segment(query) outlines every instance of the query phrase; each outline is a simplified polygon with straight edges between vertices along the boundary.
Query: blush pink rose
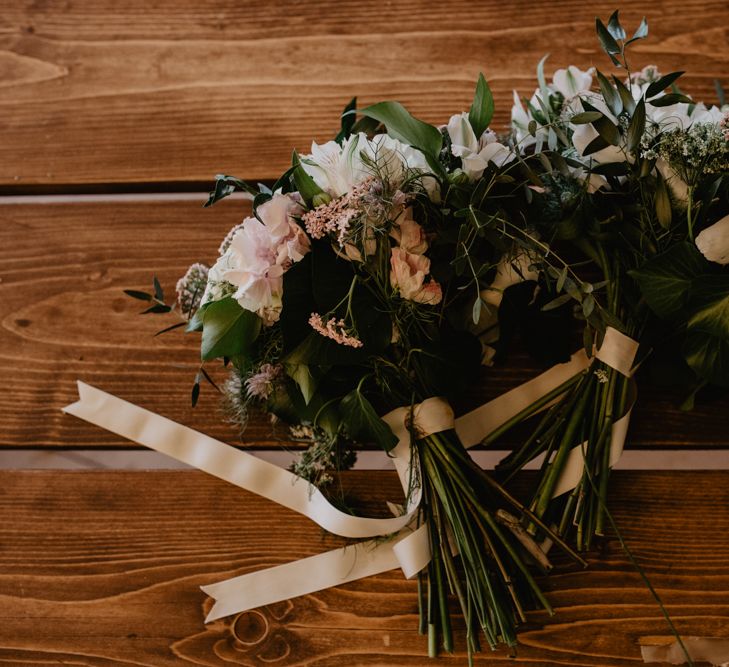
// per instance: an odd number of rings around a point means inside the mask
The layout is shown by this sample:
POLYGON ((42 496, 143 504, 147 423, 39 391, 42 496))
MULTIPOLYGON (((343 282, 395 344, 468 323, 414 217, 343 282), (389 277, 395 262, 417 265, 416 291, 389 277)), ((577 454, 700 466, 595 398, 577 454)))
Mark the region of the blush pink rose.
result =
POLYGON ((430 266, 430 260, 425 256, 408 252, 398 247, 391 249, 391 286, 398 290, 402 298, 427 305, 436 305, 442 300, 442 291, 440 285, 432 280, 426 283, 425 279, 429 272, 430 266))

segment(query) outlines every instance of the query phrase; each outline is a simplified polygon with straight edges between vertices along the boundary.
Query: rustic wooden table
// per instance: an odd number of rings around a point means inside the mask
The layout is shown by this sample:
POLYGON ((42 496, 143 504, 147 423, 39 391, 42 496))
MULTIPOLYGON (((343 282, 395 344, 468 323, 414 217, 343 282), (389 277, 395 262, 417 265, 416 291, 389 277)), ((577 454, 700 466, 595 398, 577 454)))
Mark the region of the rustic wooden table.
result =
MULTIPOLYGON (((469 103, 476 74, 485 71, 497 98, 496 125, 507 121, 513 85, 526 95, 535 87, 534 64, 550 50, 549 70, 574 62, 604 64, 593 35, 594 15, 608 16, 615 3, 536 2, 334 2, 115 2, 107 1, 18 3, 3 0, 0 15, 0 363, 5 385, 0 396, 0 448, 10 449, 117 449, 130 443, 59 412, 74 399, 77 377, 226 441, 260 449, 280 446, 263 420, 252 423, 244 444, 223 420, 211 391, 194 411, 189 408, 189 388, 197 367, 195 341, 176 335, 152 338, 159 322, 136 316, 139 307, 120 292, 125 288, 146 288, 154 271, 169 288, 190 262, 214 255, 218 239, 246 214, 248 203, 230 200, 211 212, 178 193, 204 191, 218 171, 257 181, 277 176, 286 166, 290 150, 333 135, 342 106, 356 93, 365 102, 396 97, 427 121, 440 122, 469 103), (141 202, 122 193, 163 193, 141 202)), ((321 551, 339 544, 298 516, 195 471, 5 471, 0 472, 0 664, 19 665, 418 665, 426 663, 426 640, 415 633, 417 609, 414 585, 394 572, 209 624, 202 623, 209 604, 199 585, 321 551)), ((628 539, 683 634, 729 636, 729 472, 616 472, 612 507, 628 539)), ((668 634, 660 612, 614 540, 590 555, 587 573, 565 566, 544 582, 558 615, 530 614, 517 661, 537 665, 636 665, 640 660, 639 637, 668 634)), ((727 75, 729 6, 725 0, 634 2, 622 8, 628 25, 648 14, 652 38, 633 49, 640 63, 687 70, 686 88, 698 98, 714 99, 714 79, 727 75)), ((729 448, 728 399, 681 413, 676 395, 653 389, 642 393, 629 447, 683 451, 729 448)), ((514 367, 491 370, 470 402, 498 394, 522 381, 536 370, 520 357, 514 367)), ((347 474, 346 483, 379 501, 398 494, 391 473, 347 474)), ((508 660, 504 652, 479 657, 479 665, 508 660)), ((464 664, 462 652, 443 663, 464 664)))

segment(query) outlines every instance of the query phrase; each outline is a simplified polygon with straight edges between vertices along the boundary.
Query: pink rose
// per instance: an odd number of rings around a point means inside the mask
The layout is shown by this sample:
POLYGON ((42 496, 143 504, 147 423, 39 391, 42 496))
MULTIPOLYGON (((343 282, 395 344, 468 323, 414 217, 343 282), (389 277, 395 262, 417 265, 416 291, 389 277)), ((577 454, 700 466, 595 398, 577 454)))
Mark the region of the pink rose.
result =
POLYGON ((430 268, 430 260, 423 255, 415 254, 398 247, 391 250, 391 286, 398 290, 402 298, 427 305, 436 305, 442 300, 442 293, 440 285, 432 280, 425 284, 425 278, 430 268))

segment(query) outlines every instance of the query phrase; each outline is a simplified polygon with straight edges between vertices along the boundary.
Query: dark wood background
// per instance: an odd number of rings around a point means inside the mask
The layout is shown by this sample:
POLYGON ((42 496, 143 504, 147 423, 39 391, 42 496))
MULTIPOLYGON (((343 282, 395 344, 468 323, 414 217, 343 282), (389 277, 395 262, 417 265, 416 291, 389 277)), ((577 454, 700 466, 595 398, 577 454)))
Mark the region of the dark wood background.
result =
MULTIPOLYGON (((608 16, 615 3, 462 1, 322 2, 114 2, 109 0, 0 2, 0 371, 0 448, 121 448, 130 444, 59 412, 74 396, 78 378, 217 437, 252 448, 280 445, 263 419, 254 420, 244 440, 222 420, 214 392, 204 392, 198 409, 189 409, 189 389, 197 367, 196 340, 179 335, 152 336, 170 320, 136 316, 140 305, 122 295, 123 288, 147 289, 155 271, 169 292, 191 261, 212 261, 220 238, 249 211, 247 202, 232 200, 210 210, 173 193, 205 191, 218 171, 255 181, 274 178, 286 167, 292 146, 306 151, 312 139, 327 141, 336 130, 341 107, 356 94, 362 103, 397 98, 427 121, 440 122, 469 105, 476 74, 483 70, 496 94, 498 129, 507 123, 513 87, 526 96, 534 90, 537 61, 549 51, 548 71, 571 64, 606 66, 594 36, 594 15, 608 16), (120 193, 164 193, 165 200, 127 201, 120 193), (48 195, 22 202, 13 195, 48 195), (74 195, 102 195, 101 202, 74 195)), ((424 664, 425 643, 415 632, 416 601, 412 584, 392 573, 204 626, 207 602, 197 585, 314 553, 336 543, 300 518, 197 472, 4 472, 0 473, 0 664, 168 665, 179 664, 381 665, 424 664)), ((729 632, 727 546, 729 473, 616 473, 613 506, 621 525, 683 633, 724 636, 729 632)), ((639 636, 668 634, 660 614, 612 539, 584 573, 565 569, 545 582, 559 615, 531 615, 518 660, 535 665, 636 665, 639 636)), ((696 97, 715 102, 714 79, 727 80, 729 5, 726 1, 624 2, 620 12, 629 27, 648 15, 651 37, 633 48, 635 68, 654 62, 663 70, 686 69, 685 88, 696 97)), ((649 449, 725 449, 729 444, 727 398, 686 413, 678 410, 681 396, 643 387, 628 446, 649 449)), ((519 354, 509 367, 489 370, 469 405, 513 387, 538 370, 519 354)), ((398 495, 389 474, 348 475, 352 488, 379 501, 398 495)), ((480 659, 482 664, 506 659, 497 653, 480 659)))

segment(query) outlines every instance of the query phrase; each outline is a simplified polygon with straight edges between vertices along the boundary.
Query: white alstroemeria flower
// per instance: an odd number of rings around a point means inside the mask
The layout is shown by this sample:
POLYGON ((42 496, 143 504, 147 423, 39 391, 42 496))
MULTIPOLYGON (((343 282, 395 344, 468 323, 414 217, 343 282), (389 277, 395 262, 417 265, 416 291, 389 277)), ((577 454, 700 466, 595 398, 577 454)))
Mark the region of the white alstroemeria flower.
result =
POLYGON ((469 121, 467 112, 452 116, 448 123, 447 128, 451 141, 451 150, 454 155, 461 158, 463 170, 472 181, 480 177, 490 161, 498 166, 502 166, 516 158, 510 148, 498 142, 496 134, 488 128, 478 139, 469 121))
MULTIPOLYGON (((585 157, 584 152, 587 146, 600 135, 591 124, 570 125, 573 129, 572 142, 579 155, 596 163, 600 164, 626 161, 627 155, 624 147, 610 145, 585 157)), ((595 95, 585 95, 585 99, 596 109, 609 119, 613 124, 618 125, 617 120, 608 108, 601 96, 595 95)), ((571 111, 575 113, 583 111, 582 98, 577 98, 575 101, 579 108, 575 108, 575 104, 570 105, 571 111)))
POLYGON ((258 207, 257 212, 260 219, 253 217, 246 218, 234 234, 228 247, 210 270, 208 276, 208 287, 203 298, 203 304, 231 293, 241 307, 258 314, 266 325, 271 325, 278 320, 282 307, 283 275, 293 263, 301 260, 310 250, 309 239, 292 217, 303 212, 299 202, 293 195, 284 195, 278 190, 271 199, 258 207))
MULTIPOLYGON (((376 163, 379 174, 386 178, 391 186, 397 189, 409 178, 416 174, 426 174, 431 172, 425 156, 421 151, 386 134, 380 134, 374 136, 364 149, 367 155, 376 163)), ((437 180, 431 176, 426 176, 420 179, 422 184, 432 201, 440 201, 440 196, 437 180)))
POLYGON ((366 179, 368 175, 360 155, 361 151, 366 148, 368 142, 365 133, 352 134, 345 140, 341 146, 335 141, 330 141, 324 144, 320 145, 313 142, 310 155, 301 156, 301 161, 304 169, 313 179, 319 187, 333 197, 339 197, 350 191, 352 187, 366 179))
POLYGON ((698 234, 695 241, 697 247, 707 260, 723 265, 729 264, 729 214, 698 234))
MULTIPOLYGON (((529 109, 525 109, 519 96, 517 91, 513 91, 513 99, 514 101, 511 112, 511 126, 513 131, 516 144, 520 152, 524 152, 525 149, 538 143, 546 143, 548 139, 548 130, 538 124, 534 138, 529 132, 528 126, 532 120, 536 120, 532 115, 529 109)), ((530 100, 530 104, 535 108, 540 108, 537 98, 540 91, 536 90, 530 100)))
MULTIPOLYGON (((419 173, 427 173, 431 171, 422 152, 385 134, 376 135, 370 141, 363 132, 348 137, 341 146, 333 140, 322 145, 312 143, 312 154, 302 156, 301 161, 304 169, 314 180, 317 185, 331 196, 336 198, 348 193, 356 186, 368 178, 375 176, 385 179, 396 189, 412 176, 419 173), (363 153, 374 166, 363 159, 363 153)), ((432 200, 437 201, 439 197, 437 180, 432 177, 423 177, 422 183, 432 200)))
POLYGON ((559 69, 554 72, 552 83, 552 88, 561 94, 566 99, 570 99, 580 94, 590 91, 593 79, 594 67, 584 72, 574 65, 570 65, 567 69, 559 69))

